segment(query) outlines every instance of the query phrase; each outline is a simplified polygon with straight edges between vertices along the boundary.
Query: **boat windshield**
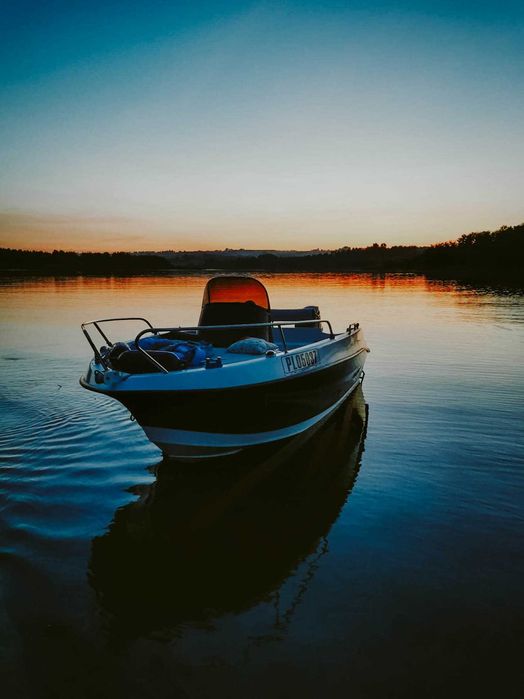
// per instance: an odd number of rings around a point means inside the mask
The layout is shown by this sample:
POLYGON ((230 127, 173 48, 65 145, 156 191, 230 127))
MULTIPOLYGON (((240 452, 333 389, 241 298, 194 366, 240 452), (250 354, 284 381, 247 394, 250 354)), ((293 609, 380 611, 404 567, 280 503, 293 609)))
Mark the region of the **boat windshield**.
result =
POLYGON ((247 301, 251 301, 260 307, 269 310, 270 306, 268 294, 263 284, 255 278, 244 276, 219 276, 209 280, 204 291, 202 307, 210 303, 242 303, 247 301))

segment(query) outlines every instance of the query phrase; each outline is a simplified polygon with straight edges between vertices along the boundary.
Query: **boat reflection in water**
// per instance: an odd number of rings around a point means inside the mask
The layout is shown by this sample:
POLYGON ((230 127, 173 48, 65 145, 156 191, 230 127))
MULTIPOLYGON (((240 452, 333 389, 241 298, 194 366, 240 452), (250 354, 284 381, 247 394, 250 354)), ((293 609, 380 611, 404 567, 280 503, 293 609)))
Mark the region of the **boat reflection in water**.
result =
POLYGON ((340 512, 355 482, 363 449, 367 422, 367 407, 360 387, 327 422, 277 448, 269 446, 206 464, 179 464, 166 460, 156 466, 156 483, 135 488, 138 500, 119 509, 107 534, 93 540, 90 568, 90 581, 114 631, 127 632, 131 635, 175 628, 182 622, 204 624, 226 613, 241 612, 261 602, 275 601, 286 579, 294 573, 300 579, 293 600, 277 613, 276 626, 288 623, 327 547, 325 538, 340 512))

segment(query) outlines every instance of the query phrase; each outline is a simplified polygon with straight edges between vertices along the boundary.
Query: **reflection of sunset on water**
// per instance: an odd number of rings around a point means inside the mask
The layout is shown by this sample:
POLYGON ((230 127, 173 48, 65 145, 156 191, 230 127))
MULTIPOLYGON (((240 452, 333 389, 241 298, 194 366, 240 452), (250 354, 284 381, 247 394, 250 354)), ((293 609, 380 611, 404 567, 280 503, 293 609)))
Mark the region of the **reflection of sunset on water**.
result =
MULTIPOLYGON (((505 308, 513 305, 512 296, 499 297, 497 304, 489 303, 490 295, 456 283, 429 280, 422 276, 354 274, 265 274, 254 274, 268 288, 273 308, 300 307, 313 303, 320 306, 322 316, 331 318, 335 327, 341 330, 356 320, 366 324, 370 333, 377 324, 390 327, 393 332, 399 323, 423 327, 432 313, 434 322, 438 322, 440 311, 445 312, 445 323, 474 322, 477 316, 475 310, 496 318, 500 304, 505 308), (450 303, 469 308, 467 314, 449 312, 450 303)), ((83 320, 98 317, 102 308, 104 316, 138 315, 147 317, 156 324, 191 325, 197 321, 205 283, 212 274, 196 273, 189 275, 178 274, 155 277, 35 277, 8 277, 3 279, 0 287, 3 295, 2 316, 4 322, 15 323, 20 320, 20 314, 37 325, 60 324, 67 320, 76 326, 81 315, 83 320)))
MULTIPOLYGON (((396 683, 407 653, 417 661, 411 685, 424 688, 437 660, 442 676, 455 677, 456 650, 449 651, 449 638, 467 650, 469 686, 478 685, 478 667, 485 667, 500 681, 519 619, 521 536, 516 495, 521 487, 523 438, 521 349, 524 314, 522 296, 412 276, 349 274, 259 274, 275 308, 316 304, 337 331, 358 320, 370 346, 363 389, 370 416, 360 470, 347 502, 342 487, 336 510, 329 505, 338 463, 354 463, 356 442, 344 442, 351 429, 341 417, 314 443, 305 443, 298 462, 282 461, 279 507, 271 490, 243 492, 258 476, 269 476, 268 462, 242 456, 224 493, 220 490, 221 472, 172 470, 166 461, 156 474, 168 479, 156 484, 149 468, 160 462, 160 453, 120 404, 81 389, 77 382, 92 354, 78 326, 84 319, 133 315, 149 317, 155 324, 190 325, 198 320, 204 286, 211 273, 152 277, 4 278, 0 284, 0 312, 3 323, 0 356, 1 459, 0 504, 3 530, 10 553, 6 561, 7 603, 39 683, 63 687, 64 656, 71 676, 86 684, 85 654, 103 658, 90 682, 106 686, 108 667, 120 689, 128 680, 152 682, 149 668, 158 658, 160 637, 163 668, 154 674, 161 686, 171 688, 182 662, 190 695, 246 697, 255 684, 269 697, 274 684, 267 667, 277 664, 289 684, 319 696, 362 687, 361 696, 371 696, 378 681, 381 697, 396 683), (188 531, 191 507, 199 515, 224 515, 208 537, 204 526, 199 554, 188 531), (201 617, 206 626, 166 628, 162 622, 201 617), (276 560, 277 551, 290 552, 280 567, 264 565, 264 560, 276 560), (299 484, 317 472, 320 476, 305 494, 299 484), (286 527, 285 517, 300 511, 304 516, 286 527), (362 654, 373 659, 373 669, 362 663, 362 654), (331 528, 315 527, 329 516, 331 528), (280 664, 283 655, 290 660, 291 669, 280 664), (281 581, 269 579, 278 567, 281 581), (149 572, 163 577, 158 586, 149 572), (182 598, 170 597, 174 585, 182 598), (487 658, 484 637, 491 639, 487 658), (117 661, 113 640, 119 639, 117 661)), ((131 339, 143 326, 129 323, 119 331, 131 339)))

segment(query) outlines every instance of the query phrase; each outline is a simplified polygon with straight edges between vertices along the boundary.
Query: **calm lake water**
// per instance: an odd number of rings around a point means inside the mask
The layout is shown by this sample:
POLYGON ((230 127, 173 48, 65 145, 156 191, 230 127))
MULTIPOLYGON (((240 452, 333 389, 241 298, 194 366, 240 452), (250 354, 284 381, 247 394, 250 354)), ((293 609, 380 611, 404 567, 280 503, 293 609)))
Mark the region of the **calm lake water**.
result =
POLYGON ((339 331, 359 320, 371 348, 362 390, 310 439, 208 465, 166 463, 121 405, 81 389, 77 381, 91 357, 78 323, 97 317, 141 315, 160 325, 195 324, 206 276, 153 278, 3 279, 0 283, 1 342, 0 523, 2 538, 0 604, 0 652, 4 673, 2 697, 359 697, 522 696, 520 639, 523 627, 524 296, 427 280, 421 277, 350 275, 260 275, 276 308, 317 304, 339 331))

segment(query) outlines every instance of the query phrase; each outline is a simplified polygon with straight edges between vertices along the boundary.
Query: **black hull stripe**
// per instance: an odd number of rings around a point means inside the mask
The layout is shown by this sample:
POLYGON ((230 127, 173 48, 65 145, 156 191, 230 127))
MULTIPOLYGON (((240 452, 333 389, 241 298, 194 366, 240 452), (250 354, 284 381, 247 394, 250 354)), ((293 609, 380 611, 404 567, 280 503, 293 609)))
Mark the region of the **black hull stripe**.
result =
POLYGON ((364 356, 360 353, 351 358, 320 370, 274 382, 238 388, 217 389, 211 392, 200 391, 113 392, 109 394, 124 404, 140 424, 145 426, 208 432, 239 434, 276 430, 308 420, 332 406, 349 390, 358 378, 364 363, 364 356))

